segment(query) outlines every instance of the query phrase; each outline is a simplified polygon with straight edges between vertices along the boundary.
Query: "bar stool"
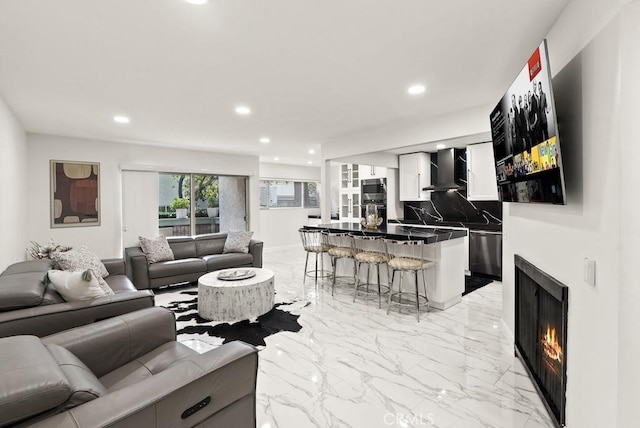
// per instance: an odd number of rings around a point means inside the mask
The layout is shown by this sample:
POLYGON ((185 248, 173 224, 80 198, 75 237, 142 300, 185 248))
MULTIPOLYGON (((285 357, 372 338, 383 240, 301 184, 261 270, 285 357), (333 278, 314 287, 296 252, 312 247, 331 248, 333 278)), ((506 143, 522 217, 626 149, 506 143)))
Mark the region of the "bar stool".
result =
POLYGON ((427 296, 425 270, 431 269, 435 266, 434 262, 424 258, 424 241, 420 240, 397 240, 385 239, 386 255, 388 259, 388 266, 392 273, 389 278, 390 292, 389 290, 387 313, 388 315, 392 303, 404 306, 411 306, 415 305, 417 311, 416 314, 418 323, 420 320, 420 306, 427 306, 427 312, 429 308, 429 301, 427 296), (413 272, 415 279, 415 302, 410 299, 403 299, 402 280, 404 272, 413 272), (398 291, 393 293, 393 285, 396 272, 400 272, 400 277, 398 291), (419 294, 418 270, 422 272, 424 295, 419 294), (395 297, 398 301, 393 301, 395 297))
POLYGON ((328 253, 331 258, 333 271, 332 278, 332 297, 334 294, 337 277, 336 274, 337 262, 340 260, 349 260, 353 261, 354 277, 342 276, 339 278, 352 278, 355 282, 356 262, 354 257, 353 238, 349 233, 339 233, 325 232, 326 237, 326 241, 329 247, 328 253))
POLYGON ((323 255, 327 253, 329 248, 326 242, 326 235, 324 234, 322 229, 311 229, 299 228, 299 232, 302 242, 304 250, 307 251, 304 272, 303 285, 307 276, 315 276, 315 284, 317 284, 318 277, 323 278, 327 278, 331 277, 331 272, 324 270, 323 255), (307 272, 309 255, 311 253, 315 253, 315 270, 307 272), (318 255, 320 255, 320 270, 318 270, 318 255))
POLYGON ((354 293, 353 301, 355 302, 357 294, 359 288, 365 287, 366 293, 370 293, 369 289, 370 281, 370 267, 375 265, 377 272, 377 288, 379 304, 379 308, 381 308, 381 300, 380 265, 387 262, 387 258, 385 252, 384 240, 378 236, 372 236, 352 235, 353 239, 356 266, 354 293), (359 278, 360 269, 363 262, 367 265, 366 282, 361 284, 359 278))

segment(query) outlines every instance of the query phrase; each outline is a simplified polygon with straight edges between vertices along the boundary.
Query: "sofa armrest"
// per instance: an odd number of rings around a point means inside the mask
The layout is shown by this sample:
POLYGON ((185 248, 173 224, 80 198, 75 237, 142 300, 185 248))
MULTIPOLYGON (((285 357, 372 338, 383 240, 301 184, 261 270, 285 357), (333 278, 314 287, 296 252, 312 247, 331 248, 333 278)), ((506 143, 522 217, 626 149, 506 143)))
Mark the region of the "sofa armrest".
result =
POLYGON ((249 244, 249 252, 253 257, 253 262, 252 266, 254 267, 261 268, 263 263, 262 260, 263 246, 263 242, 259 240, 252 239, 249 244))
POLYGON ((53 334, 58 332, 138 310, 153 307, 155 298, 151 289, 118 293, 89 300, 59 303, 44 305, 4 312, 0 312, 0 337, 27 334, 35 335, 41 337, 53 334))
POLYGON ((46 344, 53 343, 64 347, 70 351, 89 367, 96 376, 100 377, 168 342, 174 341, 176 337, 175 317, 170 310, 160 307, 153 307, 126 314, 45 337, 41 340, 46 344))
POLYGON ((49 427, 68 426, 72 427, 135 426, 155 427, 160 426, 196 426, 211 418, 211 426, 255 427, 255 409, 258 356, 256 348, 241 342, 231 342, 201 355, 197 355, 183 360, 164 371, 127 387, 108 394, 33 425, 37 427, 49 427), (210 396, 209 404, 182 420, 183 412, 210 396), (234 414, 233 421, 224 413, 234 414))
POLYGON ((110 275, 115 275, 119 274, 124 275, 125 273, 125 263, 123 258, 113 258, 109 259, 103 259, 102 261, 110 275))
POLYGON ((138 289, 145 289, 149 288, 148 263, 146 256, 140 247, 129 247, 125 249, 125 258, 126 274, 133 283, 138 289))

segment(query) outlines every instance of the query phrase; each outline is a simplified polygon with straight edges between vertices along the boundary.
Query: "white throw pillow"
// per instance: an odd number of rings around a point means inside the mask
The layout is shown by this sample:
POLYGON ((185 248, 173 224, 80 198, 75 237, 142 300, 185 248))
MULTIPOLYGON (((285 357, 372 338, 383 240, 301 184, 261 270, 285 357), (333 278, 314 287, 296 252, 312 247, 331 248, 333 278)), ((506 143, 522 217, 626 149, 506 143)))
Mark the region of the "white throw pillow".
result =
POLYGON ((252 231, 228 231, 227 236, 223 250, 223 253, 248 253, 249 249, 248 247, 252 237, 253 233, 252 231))
POLYGON ((140 245, 147 258, 149 264, 163 261, 174 260, 175 258, 171 249, 165 236, 161 236, 154 238, 147 238, 139 236, 140 245))
POLYGON ((58 262, 62 270, 69 271, 83 271, 89 269, 93 271, 95 275, 104 278, 108 276, 109 274, 105 266, 96 254, 95 254, 84 246, 76 250, 75 248, 65 252, 58 252, 54 254, 54 260, 58 262))
POLYGON ((72 271, 50 270, 47 275, 54 288, 65 300, 70 302, 93 299, 95 298, 114 294, 108 285, 103 281, 108 290, 105 290, 91 269, 83 271, 72 271))

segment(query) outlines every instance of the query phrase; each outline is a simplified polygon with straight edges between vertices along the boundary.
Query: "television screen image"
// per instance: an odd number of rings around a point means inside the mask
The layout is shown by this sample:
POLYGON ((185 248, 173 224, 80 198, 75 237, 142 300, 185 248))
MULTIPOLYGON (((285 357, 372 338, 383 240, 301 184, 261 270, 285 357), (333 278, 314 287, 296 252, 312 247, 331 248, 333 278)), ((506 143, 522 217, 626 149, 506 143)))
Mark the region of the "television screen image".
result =
POLYGON ((537 202, 565 204, 565 190, 555 109, 547 50, 545 39, 532 54, 526 64, 490 116, 493 146, 496 163, 496 174, 502 200, 506 202, 537 202))

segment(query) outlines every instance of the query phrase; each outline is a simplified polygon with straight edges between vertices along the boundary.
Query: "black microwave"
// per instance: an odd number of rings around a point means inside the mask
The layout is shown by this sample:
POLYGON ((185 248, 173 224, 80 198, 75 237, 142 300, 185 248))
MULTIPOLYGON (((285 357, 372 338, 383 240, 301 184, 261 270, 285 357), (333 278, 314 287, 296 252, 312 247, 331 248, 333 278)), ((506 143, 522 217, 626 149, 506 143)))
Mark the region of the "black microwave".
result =
POLYGON ((370 201, 386 202, 386 178, 381 178, 379 179, 367 179, 361 181, 361 188, 362 202, 364 203, 370 201))

